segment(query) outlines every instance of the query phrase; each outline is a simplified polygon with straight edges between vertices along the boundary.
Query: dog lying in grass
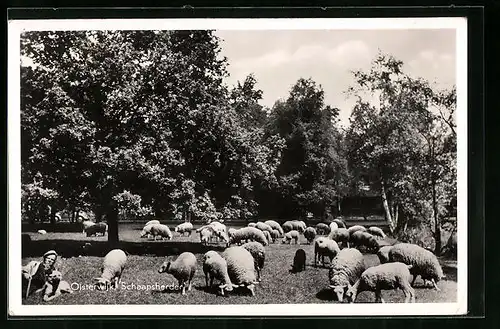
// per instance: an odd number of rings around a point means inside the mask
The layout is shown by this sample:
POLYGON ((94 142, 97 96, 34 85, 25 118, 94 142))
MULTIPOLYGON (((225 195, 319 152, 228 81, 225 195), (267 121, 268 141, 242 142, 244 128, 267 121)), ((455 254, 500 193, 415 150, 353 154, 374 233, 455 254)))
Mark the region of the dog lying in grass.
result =
POLYGON ((59 296, 63 293, 73 293, 72 289, 67 281, 62 280, 62 275, 59 271, 55 270, 48 276, 44 287, 44 291, 43 300, 47 302, 59 296))

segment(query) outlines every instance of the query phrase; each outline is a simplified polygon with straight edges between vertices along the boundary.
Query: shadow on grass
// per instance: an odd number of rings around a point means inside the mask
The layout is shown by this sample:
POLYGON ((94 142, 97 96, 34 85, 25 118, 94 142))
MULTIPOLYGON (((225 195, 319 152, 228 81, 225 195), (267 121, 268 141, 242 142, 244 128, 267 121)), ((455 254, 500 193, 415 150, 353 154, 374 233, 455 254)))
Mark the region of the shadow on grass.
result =
POLYGON ((41 257, 47 250, 54 250, 62 257, 68 258, 82 256, 91 256, 104 257, 111 249, 120 248, 130 255, 145 255, 162 256, 177 255, 183 252, 191 252, 195 254, 202 254, 210 250, 224 251, 225 247, 220 245, 203 245, 199 242, 179 241, 143 241, 139 242, 121 241, 115 246, 111 246, 107 241, 95 241, 54 239, 40 240, 30 240, 23 238, 22 243, 22 257, 41 257))
POLYGON ((316 293, 316 297, 321 300, 326 301, 334 301, 338 302, 336 297, 331 288, 325 288, 316 293))

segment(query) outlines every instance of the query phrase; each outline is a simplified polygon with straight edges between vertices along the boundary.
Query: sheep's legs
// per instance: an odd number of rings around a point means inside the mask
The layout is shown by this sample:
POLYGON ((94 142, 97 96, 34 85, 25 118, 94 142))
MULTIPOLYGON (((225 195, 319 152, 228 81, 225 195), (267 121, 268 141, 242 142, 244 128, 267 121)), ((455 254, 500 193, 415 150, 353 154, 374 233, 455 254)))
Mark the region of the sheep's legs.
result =
POLYGON ((255 285, 251 284, 247 286, 250 291, 252 296, 255 296, 254 286, 255 285))
POLYGON ((378 290, 375 292, 376 298, 376 302, 385 303, 383 299, 382 300, 382 295, 380 290, 378 290))
POLYGON ((413 288, 417 277, 417 275, 416 273, 413 277, 413 279, 411 283, 411 285, 413 288))
POLYGON ((437 285, 437 284, 434 279, 431 279, 431 281, 433 285, 433 286, 437 291, 441 291, 441 290, 437 285))

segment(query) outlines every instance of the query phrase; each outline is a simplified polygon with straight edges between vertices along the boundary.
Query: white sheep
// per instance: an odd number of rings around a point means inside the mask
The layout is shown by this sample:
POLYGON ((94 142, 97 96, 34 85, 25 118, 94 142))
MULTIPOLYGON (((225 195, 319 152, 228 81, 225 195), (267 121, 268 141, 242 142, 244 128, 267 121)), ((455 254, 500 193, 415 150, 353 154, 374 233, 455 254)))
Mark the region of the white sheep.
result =
POLYGON ((339 228, 338 224, 335 222, 331 222, 329 225, 330 232, 339 228))
POLYGON ((324 235, 329 234, 331 230, 330 229, 329 225, 328 225, 324 223, 318 223, 316 226, 316 230, 319 235, 324 235))
POLYGON ((341 250, 333 260, 329 270, 329 281, 330 287, 336 295, 339 302, 343 301, 344 294, 350 285, 353 285, 359 278, 364 271, 365 267, 363 256, 360 251, 354 248, 346 248, 341 250))
POLYGON ((437 291, 440 291, 436 283, 445 277, 440 264, 436 256, 431 252, 415 244, 404 243, 400 243, 393 246, 389 252, 389 262, 401 262, 409 265, 413 265, 410 272, 413 276, 413 280, 411 284, 413 286, 418 275, 420 275, 424 281, 424 285, 428 279, 437 291))
POLYGON ((214 230, 212 227, 208 226, 205 226, 199 229, 200 239, 200 240, 203 245, 206 245, 210 243, 213 239, 214 234, 214 230))
POLYGON ((173 235, 168 226, 163 224, 152 224, 150 230, 150 232, 156 242, 157 235, 158 236, 163 240, 165 237, 168 241, 172 239, 173 235))
POLYGON ((364 247, 366 250, 370 251, 374 251, 378 250, 378 245, 377 241, 374 236, 367 232, 365 232, 361 230, 352 233, 350 237, 350 241, 351 247, 355 247, 359 249, 360 247, 364 247))
POLYGON ((300 234, 297 230, 293 230, 286 233, 285 234, 282 240, 282 243, 287 243, 291 244, 292 238, 295 242, 295 244, 298 244, 299 236, 300 238, 300 234))
POLYGON ((88 227, 95 225, 95 222, 89 221, 91 220, 86 220, 81 223, 82 225, 82 232, 85 233, 88 227))
POLYGON ((41 229, 37 231, 39 234, 43 235, 47 234, 47 231, 42 229, 41 229))
POLYGON ((273 241, 277 240, 281 235, 281 234, 278 229, 273 229, 271 233, 270 234, 273 241))
POLYGON ((317 261, 321 258, 322 264, 325 265, 324 260, 325 256, 329 257, 331 263, 334 258, 340 251, 340 249, 335 241, 327 238, 328 237, 318 237, 314 242, 314 251, 315 255, 314 264, 316 267, 317 261))
POLYGON ((257 281, 260 281, 261 275, 261 270, 263 269, 265 260, 265 249, 263 245, 257 242, 248 242, 244 244, 243 243, 242 247, 249 251, 254 259, 254 264, 257 275, 257 281))
POLYGON ((256 227, 257 224, 255 222, 252 222, 248 223, 247 227, 256 227))
POLYGON ((333 240, 337 242, 342 248, 349 247, 350 234, 346 228, 339 228, 331 232, 328 236, 328 238, 333 240))
POLYGON ((108 229, 108 227, 106 223, 100 222, 86 228, 85 233, 86 231, 86 236, 89 237, 93 235, 97 236, 99 234, 105 235, 108 229))
POLYGON ((264 237, 265 236, 268 243, 269 244, 273 243, 273 239, 270 232, 268 231, 261 231, 264 233, 264 237))
POLYGON ((174 230, 175 232, 181 234, 179 235, 184 235, 184 233, 188 233, 189 237, 191 235, 193 228, 193 224, 189 222, 184 222, 186 223, 182 223, 176 226, 174 230))
MULTIPOLYGON (((201 237, 201 233, 203 229, 205 231, 204 235, 209 238, 210 241, 214 241, 217 242, 222 241, 226 243, 227 245, 229 242, 229 237, 227 231, 226 225, 216 221, 214 221, 207 225, 200 227, 195 231, 200 233, 200 239, 201 237)), ((208 243, 208 241, 205 242, 208 243)))
POLYGON ((225 259, 215 251, 211 250, 204 254, 203 270, 205 275, 206 285, 208 286, 213 286, 214 279, 218 279, 221 283, 219 287, 221 293, 224 297, 224 290, 228 291, 232 291, 234 287, 229 277, 227 263, 225 259))
POLYGON ((243 240, 248 241, 255 241, 260 243, 264 245, 264 246, 268 245, 268 242, 263 232, 260 230, 256 228, 252 227, 245 227, 235 231, 230 239, 230 244, 239 243, 243 241, 243 240))
POLYGON ((264 223, 268 225, 274 230, 278 230, 279 234, 280 234, 279 237, 283 235, 284 233, 283 229, 279 223, 273 220, 268 220, 264 222, 264 223))
POLYGON ((95 283, 97 290, 107 290, 111 286, 112 288, 116 288, 120 282, 121 277, 127 261, 127 257, 124 251, 120 249, 114 249, 109 252, 103 259, 103 265, 101 269, 101 278, 94 278, 95 283))
POLYGON ((141 232, 140 237, 142 238, 146 237, 149 238, 153 237, 151 235, 151 227, 157 223, 154 223, 152 224, 145 225, 141 232))
POLYGON ((312 227, 307 227, 305 231, 304 232, 304 236, 308 242, 309 243, 313 242, 316 237, 317 233, 316 234, 316 229, 312 227))
POLYGON ((270 225, 266 224, 263 222, 257 222, 255 227, 260 230, 262 231, 266 231, 270 232, 272 231, 272 227, 270 225))
POLYGON ((293 225, 292 221, 285 221, 287 222, 283 223, 282 228, 284 233, 286 233, 290 231, 294 230, 294 223, 293 225))
POLYGON ((299 231, 301 233, 303 233, 307 227, 304 221, 294 220, 293 219, 292 224, 294 228, 292 229, 299 231))
POLYGON ((184 295, 186 294, 186 283, 188 286, 187 290, 190 291, 192 279, 196 271, 196 258, 194 254, 190 252, 184 252, 179 255, 175 261, 166 260, 161 266, 158 272, 161 273, 168 273, 173 275, 178 281, 179 286, 181 289, 181 294, 184 295))
POLYGON ((346 225, 344 221, 339 218, 336 218, 331 221, 334 222, 338 225, 339 228, 346 228, 346 225))
POLYGON ((231 237, 234 233, 235 232, 238 230, 234 228, 229 228, 227 233, 228 233, 229 238, 231 238, 231 237))
POLYGON ((154 224, 160 224, 160 221, 158 220, 150 220, 152 221, 148 221, 144 226, 144 227, 154 224))
POLYGON ((384 303, 381 290, 390 290, 401 289, 405 296, 405 303, 410 302, 415 303, 415 292, 409 282, 411 277, 410 270, 413 266, 398 262, 394 262, 371 267, 365 270, 361 275, 360 279, 353 285, 349 287, 346 293, 346 299, 350 299, 350 302, 353 303, 360 292, 365 291, 370 291, 375 292, 376 302, 384 303))
POLYGON ((241 287, 245 287, 249 289, 252 296, 255 296, 254 286, 257 284, 255 267, 254 263, 254 259, 248 250, 242 247, 238 246, 234 246, 228 248, 223 252, 222 257, 226 260, 228 268, 228 272, 230 279, 232 283, 241 287))
POLYGON ((348 228, 349 233, 351 236, 354 232, 361 231, 365 232, 367 231, 365 227, 361 225, 355 225, 353 226, 348 228))
POLYGON ((374 226, 372 226, 367 229, 368 233, 372 234, 373 236, 378 237, 385 239, 386 237, 386 236, 382 229, 378 227, 374 226))

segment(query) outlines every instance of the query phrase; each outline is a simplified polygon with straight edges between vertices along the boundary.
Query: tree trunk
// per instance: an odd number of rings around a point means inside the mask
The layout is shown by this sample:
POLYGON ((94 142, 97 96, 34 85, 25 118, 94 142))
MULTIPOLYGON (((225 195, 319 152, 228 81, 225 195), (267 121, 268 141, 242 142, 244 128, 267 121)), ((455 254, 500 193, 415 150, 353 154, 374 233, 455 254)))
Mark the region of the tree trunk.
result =
POLYGON ((437 201, 436 183, 434 179, 432 182, 432 200, 433 204, 434 226, 435 226, 434 233, 435 245, 435 249, 434 254, 439 255, 441 251, 442 246, 441 235, 441 230, 439 217, 437 201))
POLYGON ((71 222, 74 223, 75 221, 75 215, 76 211, 75 207, 73 207, 71 213, 71 222))
POLYGON ((95 209, 95 220, 96 222, 100 222, 102 221, 103 211, 102 213, 102 208, 101 206, 97 206, 95 209))
POLYGON ((385 187, 385 184, 382 180, 381 187, 381 194, 383 206, 385 212, 386 220, 387 220, 389 225, 389 229, 391 233, 394 233, 396 226, 393 220, 393 218, 391 214, 389 206, 385 187))
POLYGON ((56 212, 57 212, 55 208, 53 207, 51 207, 50 212, 50 221, 51 225, 55 225, 56 221, 56 212))
POLYGON ((115 202, 111 202, 110 205, 107 210, 107 214, 108 234, 108 242, 111 248, 113 248, 117 247, 119 242, 118 225, 118 210, 117 206, 115 202))

